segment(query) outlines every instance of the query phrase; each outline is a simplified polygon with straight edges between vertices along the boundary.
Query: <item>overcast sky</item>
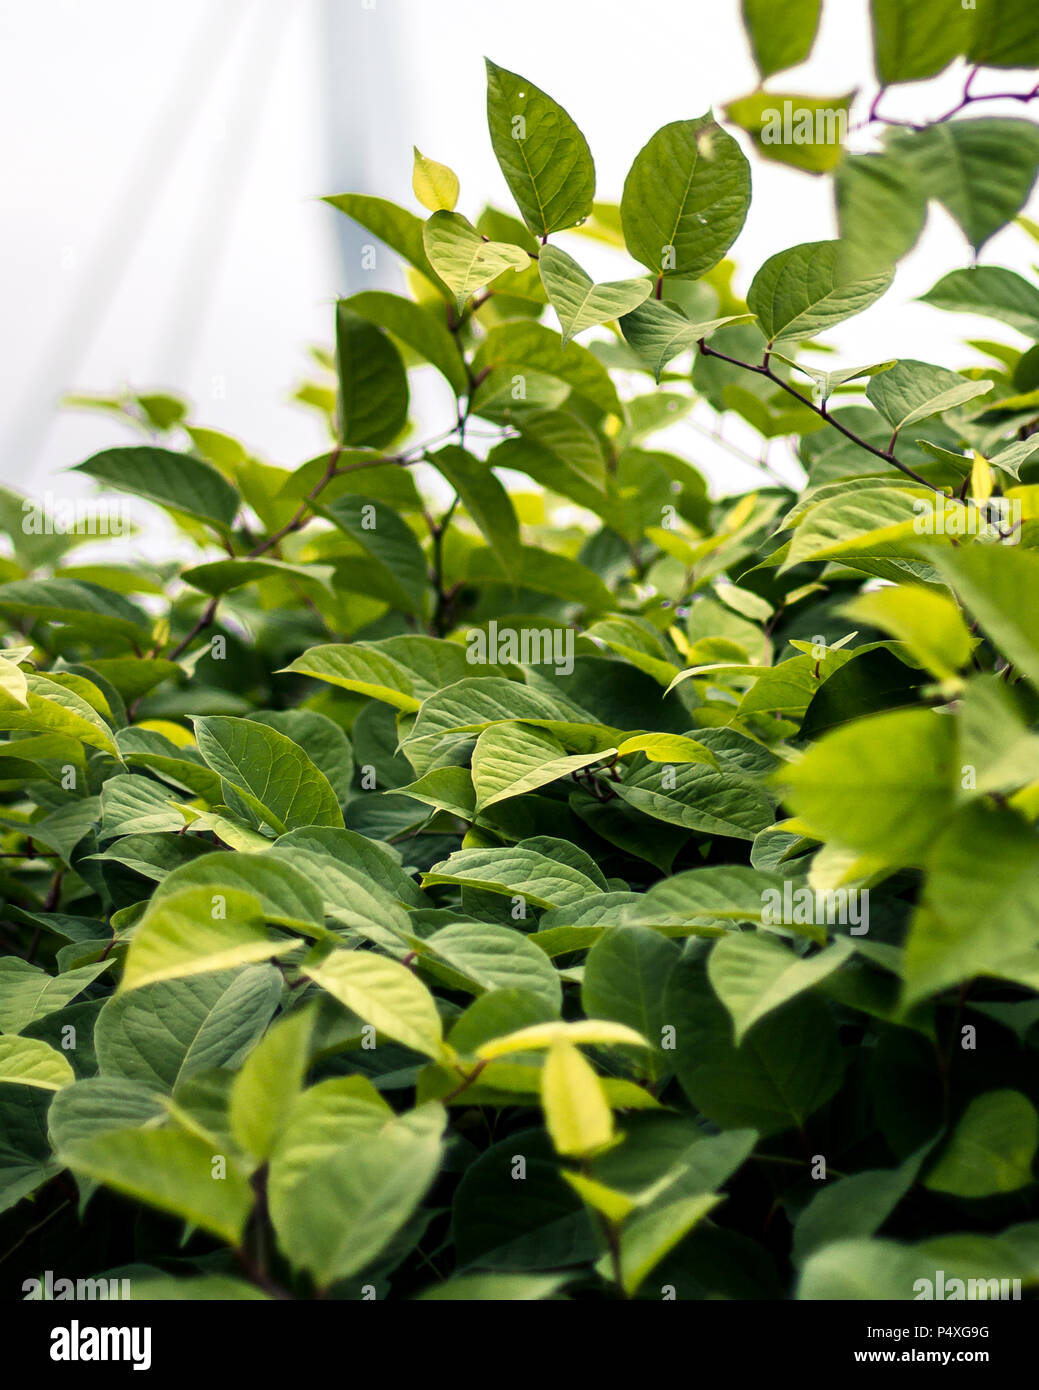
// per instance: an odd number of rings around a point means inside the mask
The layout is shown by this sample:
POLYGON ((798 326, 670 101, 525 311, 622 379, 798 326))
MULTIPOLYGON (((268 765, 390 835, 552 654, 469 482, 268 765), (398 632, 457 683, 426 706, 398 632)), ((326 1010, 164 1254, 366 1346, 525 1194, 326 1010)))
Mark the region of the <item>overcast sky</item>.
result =
MULTIPOLYGON (((511 205, 485 133, 483 54, 525 75, 563 102, 587 135, 598 170, 598 197, 615 201, 632 158, 656 127, 744 95, 756 82, 734 0, 524 0, 522 7, 483 0, 89 0, 0 0, 0 115, 5 133, 0 228, 1 482, 23 490, 69 487, 59 473, 101 447, 130 441, 115 422, 54 408, 63 392, 169 388, 188 395, 195 422, 237 434, 263 459, 291 468, 324 447, 318 422, 288 398, 306 370, 306 344, 330 342, 334 297, 357 286, 336 224, 344 219, 317 198, 347 189, 382 194, 417 208, 410 193, 411 145, 453 166, 462 180, 461 210, 474 217, 487 197, 511 205)), ((830 338, 853 363, 898 354, 959 366, 976 359, 959 344, 965 336, 1017 337, 983 320, 959 320, 911 301, 949 269, 969 262, 969 249, 950 219, 934 208, 924 241, 904 263, 886 299, 830 338)), ((754 158, 755 202, 735 251, 743 289, 762 260, 784 246, 833 234, 829 183, 754 158)), ((771 82, 774 88, 833 95, 858 87, 871 96, 866 0, 828 0, 825 26, 809 63, 771 82)), ((943 111, 962 90, 963 70, 956 67, 935 82, 897 89, 888 99, 891 114, 914 117, 943 111)), ((1009 228, 986 247, 985 261, 1027 270, 1039 251, 1020 229, 1009 228)), ((671 440, 728 487, 753 480, 689 432, 671 440)), ((426 434, 443 428, 445 402, 429 386, 418 394, 426 434)), ((595 273, 638 273, 623 262, 607 265, 585 241, 566 242, 595 273)), ((1020 86, 1014 74, 994 74, 995 85, 1020 86)))

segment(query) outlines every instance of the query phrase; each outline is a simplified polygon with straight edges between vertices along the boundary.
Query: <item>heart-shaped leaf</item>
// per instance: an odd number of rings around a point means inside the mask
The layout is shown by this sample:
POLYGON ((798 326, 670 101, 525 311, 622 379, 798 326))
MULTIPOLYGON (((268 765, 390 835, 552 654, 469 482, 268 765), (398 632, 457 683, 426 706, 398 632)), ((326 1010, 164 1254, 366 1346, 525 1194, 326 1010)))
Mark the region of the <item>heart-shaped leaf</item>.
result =
POLYGON ((577 262, 557 247, 547 245, 539 256, 539 272, 550 302, 558 315, 564 344, 584 329, 617 319, 631 312, 648 297, 652 289, 651 280, 645 278, 595 284, 577 262))
POLYGON ((463 216, 450 211, 442 210, 434 213, 425 224, 423 231, 423 243, 430 262, 436 272, 455 294, 457 310, 460 314, 471 295, 507 270, 523 270, 530 264, 530 257, 524 250, 508 243, 485 240, 463 216))

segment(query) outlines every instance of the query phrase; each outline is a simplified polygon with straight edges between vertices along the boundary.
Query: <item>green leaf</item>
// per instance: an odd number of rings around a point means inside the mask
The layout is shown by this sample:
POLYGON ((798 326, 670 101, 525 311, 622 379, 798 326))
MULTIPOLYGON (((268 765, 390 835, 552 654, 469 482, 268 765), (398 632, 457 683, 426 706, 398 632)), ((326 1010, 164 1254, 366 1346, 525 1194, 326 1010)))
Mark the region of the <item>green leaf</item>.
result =
POLYGON ((803 1267, 797 1293, 798 1300, 854 1301, 863 1300, 906 1300, 920 1278, 933 1285, 937 1261, 917 1248, 890 1240, 838 1239, 811 1253, 803 1267))
POLYGON ((489 369, 482 377, 472 396, 472 414, 498 425, 520 424, 534 410, 554 410, 566 402, 570 392, 565 382, 547 374, 531 370, 517 371, 506 366, 496 366, 489 369))
POLYGON ((766 159, 817 174, 831 172, 842 163, 853 94, 829 97, 815 97, 799 94, 757 91, 724 107, 726 120, 749 133, 757 150, 766 159))
POLYGON ((478 888, 507 896, 519 896, 532 906, 549 908, 575 902, 602 890, 602 886, 572 864, 553 858, 549 852, 563 843, 542 837, 516 845, 491 850, 479 849, 461 849, 423 875, 423 887, 443 883, 478 888))
POLYGON ((250 559, 244 558, 215 561, 185 569, 180 576, 183 581, 212 596, 219 596, 250 583, 279 578, 317 584, 327 589, 331 587, 332 567, 318 564, 302 565, 289 564, 273 559, 250 559))
POLYGON ((338 414, 340 443, 347 446, 360 445, 381 448, 399 435, 407 419, 409 394, 407 374, 398 350, 382 330, 350 310, 347 301, 339 301, 336 313, 336 352, 338 376, 338 414))
POLYGON ((971 268, 954 270, 938 281, 928 293, 920 297, 921 302, 952 312, 979 314, 1002 321, 1033 339, 1039 338, 1039 290, 1014 271, 996 266, 976 266, 971 268))
POLYGON ((315 1015, 312 1008, 303 1008, 282 1016, 249 1055, 232 1084, 229 1110, 232 1134, 241 1147, 259 1160, 268 1159, 281 1138, 303 1085, 315 1015))
POLYGON ((92 707, 77 694, 47 677, 31 673, 26 676, 27 710, 15 705, 0 708, 0 729, 20 732, 40 732, 68 737, 117 757, 116 744, 110 727, 92 707))
POLYGON ((1021 595, 1033 592, 1032 586, 1039 581, 1039 555, 1015 547, 971 545, 934 553, 933 560, 937 569, 1000 652, 1035 685, 1039 685, 1039 619, 1031 604, 1020 602, 1021 595))
POLYGON ((561 1168, 547 1136, 541 1128, 516 1131, 481 1153, 463 1174, 453 1201, 452 1230, 460 1264, 501 1271, 530 1271, 566 1269, 592 1261, 599 1253, 600 1246, 582 1201, 561 1177, 561 1168), (516 1181, 515 1155, 525 1159, 525 1180, 516 1181))
POLYGON ((539 411, 523 418, 518 434, 495 445, 488 457, 489 465, 525 473, 543 487, 567 497, 597 514, 610 514, 616 510, 614 498, 609 492, 603 451, 595 435, 575 418, 563 411, 539 411))
MULTIPOLYGON (((614 746, 620 732, 598 723, 593 716, 556 693, 548 694, 538 688, 492 676, 460 680, 441 691, 426 698, 404 746, 409 758, 428 745, 438 746, 446 733, 479 733, 492 724, 504 722, 523 722, 543 728, 557 737, 566 747, 578 752, 597 752, 614 746)), ((478 652, 480 647, 474 643, 472 650, 478 652)))
POLYGON ((751 45, 755 61, 762 79, 799 64, 805 60, 812 50, 820 18, 821 0, 793 0, 780 9, 768 0, 741 0, 741 14, 751 45))
POLYGON ((1034 1223, 1010 1228, 998 1237, 969 1234, 940 1236, 909 1246, 890 1240, 837 1240, 814 1253, 805 1264, 797 1296, 802 1299, 851 1300, 906 1300, 912 1291, 918 1298, 961 1299, 1012 1298, 1010 1276, 1034 1283, 1034 1223))
POLYGON ((169 893, 153 901, 137 925, 127 955, 120 988, 123 993, 155 982, 230 969, 257 962, 293 949, 301 943, 295 938, 272 940, 265 929, 263 905, 255 894, 231 888, 188 887, 169 893))
POLYGON ((139 659, 127 656, 111 658, 93 657, 90 664, 93 669, 113 686, 128 704, 148 693, 163 681, 181 674, 182 668, 175 662, 158 658, 139 659))
POLYGON ((1039 65, 1039 19, 1031 0, 999 0, 998 5, 985 0, 976 11, 972 37, 966 53, 969 63, 998 68, 1033 68, 1039 65))
POLYGON ((346 310, 393 334, 435 367, 449 383, 457 397, 466 394, 468 387, 464 361, 457 340, 448 329, 443 317, 443 305, 437 305, 432 308, 384 291, 363 291, 341 302, 346 310))
POLYGON ((209 766, 246 802, 253 812, 280 834, 293 828, 314 825, 343 826, 342 814, 332 786, 301 748, 285 735, 249 720, 225 716, 196 717, 194 724, 199 750, 209 766))
POLYGON ((889 370, 870 379, 865 394, 897 433, 908 425, 948 411, 993 390, 993 383, 989 381, 969 381, 957 373, 941 367, 911 359, 901 359, 889 370))
POLYGON ((658 276, 697 279, 720 261, 741 230, 750 204, 750 166, 735 140, 720 128, 709 113, 697 119, 673 122, 657 131, 636 157, 626 179, 620 208, 626 245, 631 254, 658 276))
POLYGON ((550 734, 536 727, 522 724, 499 723, 486 728, 479 736, 472 757, 472 776, 477 795, 477 811, 483 811, 497 802, 526 793, 603 759, 611 750, 589 754, 567 755, 564 746, 550 734))
POLYGON ((658 384, 665 365, 681 352, 692 349, 717 329, 732 323, 743 323, 752 321, 752 315, 739 315, 697 323, 690 322, 684 313, 668 302, 651 300, 625 315, 619 324, 625 339, 650 368, 658 384))
POLYGON ((0 585, 0 610, 18 616, 50 622, 66 623, 100 635, 121 636, 131 641, 143 640, 150 622, 143 610, 117 593, 91 582, 54 578, 26 581, 18 580, 0 585))
POLYGON ((546 997, 534 994, 524 989, 495 989, 476 998, 451 1028, 448 1040, 457 1053, 472 1055, 484 1043, 524 1027, 552 1021, 558 1013, 558 1006, 549 1005, 546 997))
POLYGON ((117 1077, 88 1076, 79 1080, 56 1096, 48 1114, 48 1130, 55 1152, 60 1153, 81 1141, 105 1132, 154 1125, 167 1117, 164 1098, 146 1084, 117 1077))
POLYGON ((12 702, 28 709, 26 675, 14 662, 9 660, 0 660, 0 697, 6 703, 12 702))
POLYGON ((457 311, 461 314, 468 299, 477 291, 508 270, 524 270, 531 262, 526 251, 508 243, 484 240, 464 217, 454 212, 434 212, 423 228, 423 241, 428 258, 439 276, 454 294, 457 311))
POLYGON ((867 1170, 844 1177, 823 1187, 799 1216, 794 1229, 793 1260, 798 1265, 835 1240, 874 1235, 913 1186, 922 1163, 932 1145, 928 1144, 895 1169, 867 1170))
POLYGON ((973 642, 960 610, 953 600, 935 590, 915 585, 904 585, 885 588, 861 595, 843 606, 841 611, 855 622, 878 628, 904 643, 913 656, 940 680, 952 679, 970 660, 973 642))
POLYGON ((65 1056, 45 1042, 35 1039, 5 1034, 0 1037, 0 1084, 12 1084, 32 1087, 49 1091, 58 1091, 74 1082, 73 1070, 65 1056))
POLYGON ((239 970, 153 984, 109 999, 101 1010, 95 1030, 95 1042, 101 1075, 140 1080, 169 1093, 193 1075, 221 1065, 234 1066, 261 1036, 278 1003, 281 992, 281 976, 269 965, 258 965, 239 970))
POLYGON ((487 60, 487 117, 492 146, 507 183, 527 226, 538 238, 574 225, 591 215, 595 186, 595 167, 585 138, 566 111, 528 80, 487 60))
POLYGON ((886 292, 893 280, 893 269, 865 274, 840 240, 797 245, 768 259, 757 273, 748 292, 748 306, 757 316, 762 330, 770 344, 810 338, 866 309, 886 292))
POLYGON ((465 508, 507 571, 520 559, 519 525, 510 495, 485 460, 478 459, 461 447, 448 445, 427 456, 428 460, 457 492, 465 508))
POLYGON ((851 953, 853 944, 841 939, 821 952, 806 958, 799 958, 770 936, 740 932, 717 940, 708 961, 708 976, 716 994, 728 1010, 734 1024, 734 1039, 738 1047, 756 1023, 805 991, 811 989, 843 965, 851 953))
POLYGON ((685 1093, 700 1112, 724 1129, 751 1127, 766 1136, 799 1126, 839 1088, 842 1076, 842 1062, 835 1029, 826 1006, 809 996, 791 1001, 759 1024, 739 1046, 733 1044, 731 1018, 712 990, 701 957, 680 960, 670 978, 664 1007, 669 1021, 676 1030, 675 1070, 685 1093))
POLYGON ((476 991, 519 990, 539 1000, 549 1011, 550 1016, 558 1015, 561 1003, 561 984, 559 975, 543 951, 515 929, 491 924, 459 922, 440 929, 422 941, 420 957, 427 965, 442 962, 463 977, 476 991))
POLYGON ((695 830, 749 840, 773 820, 772 808, 763 792, 749 779, 723 765, 719 771, 704 763, 674 765, 647 761, 632 769, 615 789, 617 795, 637 810, 658 820, 695 830))
POLYGON ((450 168, 421 154, 417 147, 413 147, 414 155, 412 182, 413 190, 420 203, 430 211, 454 210, 459 194, 459 180, 450 168))
POLYGON ((921 0, 909 6, 899 0, 870 0, 876 75, 881 86, 933 77, 944 70, 956 57, 965 52, 970 42, 974 15, 959 5, 950 6, 939 0, 921 0))
MULTIPOLYGON (((409 712, 416 711, 425 699, 444 687, 478 673, 481 668, 468 664, 464 650, 456 643, 419 636, 401 636, 373 642, 360 641, 348 644, 330 644, 311 648, 286 668, 371 697, 409 712)), ((489 675, 498 673, 494 664, 486 668, 489 675)))
POLYGON ((612 1225, 617 1225, 636 1208, 637 1202, 626 1194, 579 1173, 564 1171, 564 1178, 582 1198, 591 1209, 602 1214, 612 1225))
POLYGON ((779 776, 787 803, 814 835, 897 865, 921 864, 935 836, 954 809, 954 792, 960 777, 955 728, 951 720, 923 708, 877 714, 833 730, 811 746, 800 761, 785 766, 779 776))
MULTIPOLYGON (((187 836, 179 831, 124 836, 112 844, 105 853, 89 856, 93 859, 121 864, 156 882, 163 880, 172 871, 193 860, 216 852, 215 846, 197 836, 187 836)), ((198 827, 198 817, 191 825, 198 827)))
POLYGON ((922 192, 942 203, 962 229, 976 253, 1024 207, 1034 185, 1039 164, 1039 129, 1027 120, 1008 118, 988 118, 940 123, 911 134, 899 131, 890 144, 919 181, 922 192))
POLYGON ((1039 736, 1032 733, 1024 720, 1025 688, 1015 689, 994 674, 971 677, 966 686, 961 706, 961 750, 965 769, 970 768, 974 774, 971 783, 980 793, 1009 792, 1039 779, 1039 736))
POLYGON ((424 220, 384 199, 362 194, 343 194, 325 197, 325 201, 371 232, 400 255, 440 290, 444 288, 426 255, 423 242, 424 220))
MULTIPOLYGON (((620 1240, 620 1259, 622 1286, 627 1296, 632 1297, 654 1268, 697 1226, 700 1221, 724 1199, 712 1194, 702 1194, 675 1202, 635 1216, 622 1230, 620 1240)), ((598 1268, 605 1275, 609 1267, 606 1261, 601 1261, 598 1268)))
MULTIPOLYGON (((406 898, 407 890, 404 886, 382 887, 370 874, 369 865, 362 867, 356 862, 357 854, 349 843, 339 848, 313 848, 289 837, 281 837, 271 857, 282 858, 287 867, 305 874, 320 887, 325 915, 338 925, 369 939, 390 952, 400 955, 405 954, 408 935, 408 918, 398 899, 406 898)), ((413 892, 417 891, 409 879, 408 884, 413 892)))
POLYGON ((505 368, 522 377, 525 369, 557 378, 606 413, 622 418, 624 411, 608 371, 591 352, 572 341, 563 346, 559 335, 547 326, 528 321, 511 321, 491 328, 473 356, 473 371, 478 374, 488 369, 505 368))
POLYGON ((195 457, 151 446, 114 447, 96 454, 72 470, 84 473, 106 486, 141 497, 215 525, 224 531, 232 525, 240 503, 238 493, 219 470, 195 457))
POLYGON ((335 951, 319 965, 307 967, 305 972, 324 990, 387 1037, 435 1059, 442 1053, 442 1027, 433 997, 418 978, 404 966, 367 951, 335 951))
POLYGON ((463 767, 450 766, 431 769, 415 781, 395 790, 397 794, 421 801, 437 810, 444 810, 469 822, 475 821, 475 794, 469 770, 463 767))
POLYGON ((301 673, 343 688, 387 702, 397 708, 412 711, 417 710, 423 701, 412 693, 412 682, 404 667, 378 651, 362 643, 350 644, 330 644, 312 648, 294 661, 286 670, 301 673))
POLYGON ((291 1124, 272 1160, 268 1190, 271 1215, 280 1246, 292 1265, 308 1269, 320 1289, 351 1276, 372 1263, 411 1216, 435 1178, 440 1162, 445 1113, 441 1105, 427 1104, 399 1118, 390 1118, 375 1132, 353 1132, 346 1126, 336 1147, 317 1151, 291 1124))
POLYGON ((226 433, 185 423, 184 429, 191 439, 197 453, 226 472, 231 472, 240 465, 246 463, 249 457, 248 451, 242 443, 226 433))
POLYGON ((797 362, 779 353, 775 353, 782 359, 811 379, 818 387, 816 398, 828 399, 837 388, 849 382, 874 375, 887 370, 896 364, 894 359, 885 362, 856 367, 841 368, 834 370, 825 370, 797 362))
POLYGON ((109 778, 102 788, 100 803, 102 825, 101 836, 107 838, 134 833, 155 833, 181 830, 185 821, 177 808, 178 798, 169 788, 145 776, 137 774, 120 774, 109 778))
POLYGON ((568 1041, 557 1039, 549 1047, 542 1075, 541 1096, 546 1126, 557 1152, 565 1156, 586 1158, 609 1144, 613 1136, 613 1118, 602 1084, 595 1072, 577 1048, 568 1041))
POLYGON ((1039 1116, 1031 1102, 1019 1091, 1007 1089, 988 1092, 973 1099, 961 1117, 952 1137, 924 1178, 924 1185, 930 1190, 965 1198, 982 1198, 1018 1190, 1034 1182, 1032 1167, 1039 1141, 1039 1116))
POLYGON ((85 798, 79 801, 65 804, 43 819, 33 822, 32 829, 34 838, 57 852, 65 864, 69 866, 74 851, 81 841, 96 825, 98 813, 98 800, 94 798, 85 798))
POLYGON ((257 899, 265 921, 311 934, 320 933, 323 925, 322 895, 316 882, 272 850, 246 855, 229 851, 214 851, 172 870, 155 889, 152 900, 153 906, 172 894, 188 888, 208 889, 213 892, 230 889, 239 894, 249 894, 257 899))
POLYGON ((399 515, 385 504, 374 502, 361 496, 347 495, 317 509, 364 551, 366 559, 379 575, 395 606, 409 613, 421 614, 425 611, 428 582, 427 564, 421 548, 412 530, 399 515))
POLYGON ((322 855, 348 865, 351 871, 365 877, 389 895, 410 906, 421 907, 428 905, 426 898, 402 865, 400 852, 388 844, 370 839, 355 831, 312 827, 291 832, 275 841, 276 853, 291 850, 322 855))
POLYGON ((858 264, 885 268, 894 265, 916 244, 927 220, 927 198, 914 171, 902 160, 887 152, 845 155, 834 176, 834 188, 840 235, 858 264))
POLYGON ((49 1090, 15 1084, 0 1084, 0 1173, 0 1212, 5 1212, 60 1171, 60 1162, 53 1157, 47 1135, 47 1112, 57 1097, 49 1090))
MULTIPOLYGON (((881 486, 865 489, 841 488, 808 507, 798 525, 781 569, 785 571, 808 560, 838 558, 851 559, 917 555, 921 544, 919 516, 935 515, 933 503, 924 488, 881 486)), ((961 504, 937 499, 943 509, 963 511, 961 504)), ((881 570, 885 577, 903 580, 905 572, 893 568, 891 575, 881 570)))
POLYGON ((656 932, 638 927, 608 929, 592 947, 587 956, 581 986, 582 1007, 588 1016, 626 1024, 655 1045, 650 1064, 654 1075, 660 1076, 666 1068, 667 1058, 658 1048, 668 1019, 664 1011, 664 998, 668 980, 680 953, 678 947, 656 932))
POLYGON ((652 289, 652 282, 645 278, 596 284, 574 259, 555 246, 546 246, 539 256, 538 269, 549 300, 559 319, 564 345, 574 336, 587 328, 615 320, 632 311, 648 297, 652 289))
POLYGON ((904 1008, 945 989, 979 975, 1014 977, 1015 963, 1028 955, 1039 941, 1039 871, 1032 830, 1009 810, 976 804, 964 808, 933 841, 923 862, 927 873, 922 899, 911 923, 904 954, 904 1008))
POLYGON ((107 962, 97 962, 53 976, 16 956, 0 956, 0 1033, 19 1034, 34 1021, 61 1009, 92 983, 107 967, 107 962))
POLYGON ((479 1273, 456 1275, 445 1281, 431 1286, 415 1297, 420 1301, 534 1301, 552 1299, 561 1285, 566 1282, 565 1276, 553 1274, 541 1275, 479 1273))
POLYGON ((254 722, 261 723, 288 737, 301 746, 315 764, 327 777, 340 803, 350 799, 354 767, 353 750, 349 739, 341 727, 330 718, 313 709, 291 709, 287 710, 255 712, 252 716, 254 722))
POLYGON ((197 1135, 169 1129, 134 1129, 108 1131, 70 1144, 61 1156, 76 1174, 96 1180, 124 1194, 168 1212, 218 1236, 232 1246, 237 1246, 253 1203, 253 1193, 245 1176, 227 1156, 215 1154, 211 1143, 197 1135), (225 1158, 226 1167, 222 1177, 216 1181, 214 1159, 225 1158))

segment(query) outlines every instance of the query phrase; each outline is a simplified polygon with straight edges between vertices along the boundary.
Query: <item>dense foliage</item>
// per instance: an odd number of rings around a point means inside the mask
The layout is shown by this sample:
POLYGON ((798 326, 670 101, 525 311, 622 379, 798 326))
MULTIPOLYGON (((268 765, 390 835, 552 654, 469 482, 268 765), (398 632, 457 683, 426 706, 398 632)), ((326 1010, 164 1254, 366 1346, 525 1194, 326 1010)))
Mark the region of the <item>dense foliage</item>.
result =
MULTIPOLYGON (((877 301, 938 202, 983 262, 945 274, 924 302, 988 317, 1039 341, 1039 286, 983 259, 986 242, 1020 213, 1037 175, 1039 140, 1023 87, 1020 119, 976 114, 990 69, 1039 65, 1039 18, 1032 1, 874 0, 879 148, 850 154, 814 116, 849 104, 759 91, 726 109, 664 126, 636 154, 618 206, 596 202, 593 157, 571 115, 525 78, 488 64, 489 136, 520 215, 488 207, 468 221, 452 170, 415 152, 415 191, 425 216, 360 193, 327 200, 371 234, 361 263, 405 262, 410 296, 366 289, 336 306, 336 344, 299 396, 329 417, 331 447, 294 470, 271 466, 158 393, 96 402, 144 431, 78 466, 107 489, 164 507, 195 560, 76 563, 92 527, 46 505, 3 495, 1 723, 0 1265, 9 1297, 30 1277, 127 1276, 137 1297, 914 1298, 922 1280, 1008 1278, 1039 1286, 1039 1074, 1039 348, 978 339, 962 372, 918 360, 901 340, 883 362, 830 370, 819 335, 877 301), (779 250, 754 274, 743 302, 726 258, 751 205, 751 167, 740 143, 833 181, 841 238, 779 250), (798 493, 773 472, 750 494, 712 498, 697 467, 654 440, 697 402, 795 446, 807 483, 798 493), (963 56, 973 68, 962 103, 919 129, 891 121, 899 84, 932 76, 963 56), (438 438, 415 443, 408 397, 412 370, 437 373, 448 412, 438 438), (596 284, 579 263, 591 237, 631 257, 624 279, 596 284)), ((821 5, 743 3, 763 80, 810 53, 821 5)))

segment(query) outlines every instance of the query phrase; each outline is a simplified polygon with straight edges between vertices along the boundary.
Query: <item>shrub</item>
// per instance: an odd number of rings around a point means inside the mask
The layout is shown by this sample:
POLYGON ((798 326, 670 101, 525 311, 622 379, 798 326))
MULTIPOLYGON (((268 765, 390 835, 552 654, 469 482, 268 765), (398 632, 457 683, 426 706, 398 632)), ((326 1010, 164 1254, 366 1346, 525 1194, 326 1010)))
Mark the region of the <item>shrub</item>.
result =
MULTIPOLYGON (((336 305, 336 345, 298 395, 329 418, 330 448, 293 471, 269 465, 160 394, 101 402, 143 426, 143 442, 96 453, 78 471, 166 510, 195 559, 77 564, 76 545, 124 522, 110 499, 93 519, 7 496, 2 711, 4 955, 0 961, 0 1226, 28 1275, 131 1277, 136 1296, 252 1297, 666 1298, 915 1297, 926 1280, 1039 1280, 1035 1181, 1039 972, 1039 368, 1036 349, 975 342, 987 365, 956 372, 889 349, 888 360, 830 371, 818 336, 882 297, 936 201, 955 218, 976 255, 1024 206, 1039 165, 1039 131, 1026 119, 979 116, 976 73, 958 107, 919 129, 891 123, 874 154, 841 147, 849 103, 757 92, 726 110, 764 155, 833 178, 841 238, 777 250, 739 298, 727 256, 751 205, 751 169, 738 139, 709 113, 656 131, 634 159, 619 206, 596 202, 593 156, 570 114, 528 80, 488 64, 489 135, 520 216, 488 206, 470 223, 451 169, 415 152, 415 191, 427 217, 361 193, 327 200, 406 264, 409 295, 366 289, 336 305), (695 400, 795 447, 807 481, 800 491, 766 467, 754 492, 718 497, 672 443, 695 400), (409 432, 409 374, 421 366, 438 373, 451 411, 439 436, 416 444, 409 432), (590 237, 631 254, 627 278, 596 285, 579 262, 590 237)), ((1031 4, 917 5, 904 25, 874 0, 880 89, 937 73, 960 54, 985 69, 1039 62, 1039 23, 1031 4)), ((1012 270, 984 264, 951 271, 923 299, 930 307, 982 314, 1039 339, 1039 288, 1012 270)), ((811 50, 819 5, 743 5, 761 74, 783 71, 811 50)))

